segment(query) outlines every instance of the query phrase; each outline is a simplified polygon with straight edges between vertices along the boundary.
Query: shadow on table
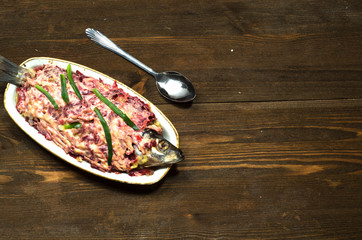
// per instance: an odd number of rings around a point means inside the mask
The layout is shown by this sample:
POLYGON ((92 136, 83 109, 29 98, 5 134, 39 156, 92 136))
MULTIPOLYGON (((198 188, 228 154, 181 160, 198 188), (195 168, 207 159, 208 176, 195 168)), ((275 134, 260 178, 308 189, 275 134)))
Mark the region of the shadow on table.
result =
POLYGON ((167 102, 177 107, 178 108, 183 109, 187 109, 192 107, 193 103, 193 101, 184 103, 179 103, 173 102, 169 100, 167 100, 167 102))
MULTIPOLYGON (((2 82, 0 82, 0 96, 4 94, 2 93, 4 93, 8 83, 2 82)), ((3 101, 3 99, 0 100, 3 101)))
POLYGON ((172 165, 168 173, 159 181, 153 184, 149 185, 143 185, 131 184, 123 183, 103 178, 92 174, 77 168, 65 162, 63 163, 72 168, 72 171, 76 171, 80 174, 86 178, 86 181, 93 182, 103 188, 108 189, 112 191, 116 190, 117 191, 129 193, 134 194, 149 194, 154 192, 162 186, 165 181, 170 180, 169 179, 178 175, 177 165, 172 165))

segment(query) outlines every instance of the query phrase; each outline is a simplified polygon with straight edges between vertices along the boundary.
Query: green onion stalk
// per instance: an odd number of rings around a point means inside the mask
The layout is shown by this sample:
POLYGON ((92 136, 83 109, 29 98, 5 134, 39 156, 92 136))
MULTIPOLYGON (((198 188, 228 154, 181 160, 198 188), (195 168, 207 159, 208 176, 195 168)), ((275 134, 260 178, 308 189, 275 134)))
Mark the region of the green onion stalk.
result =
POLYGON ((95 88, 92 91, 94 92, 96 96, 112 110, 125 121, 127 125, 131 127, 135 130, 139 130, 135 123, 133 123, 131 119, 125 114, 115 105, 109 100, 105 97, 95 88))
POLYGON ((107 160, 108 166, 110 166, 112 162, 113 150, 111 136, 111 134, 108 126, 107 123, 101 114, 98 108, 96 107, 95 106, 94 110, 96 113, 99 119, 104 131, 107 144, 108 148, 108 155, 107 160))
POLYGON ((41 85, 36 84, 35 86, 38 90, 44 94, 53 105, 56 110, 58 110, 59 106, 58 108, 58 105, 54 99, 50 94, 50 93, 45 90, 45 89, 40 86, 41 85))
POLYGON ((69 82, 78 98, 81 100, 83 99, 80 93, 78 88, 75 83, 72 75, 71 65, 69 64, 68 63, 67 70, 67 74, 69 82))

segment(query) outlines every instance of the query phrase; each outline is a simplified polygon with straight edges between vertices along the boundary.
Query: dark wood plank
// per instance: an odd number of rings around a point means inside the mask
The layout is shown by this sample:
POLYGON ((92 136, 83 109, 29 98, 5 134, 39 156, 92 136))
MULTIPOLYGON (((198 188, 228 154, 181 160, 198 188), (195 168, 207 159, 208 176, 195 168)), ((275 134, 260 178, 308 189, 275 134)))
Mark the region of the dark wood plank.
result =
MULTIPOLYGON (((341 57, 337 59, 331 58, 322 62, 317 59, 321 58, 326 59, 314 51, 309 53, 301 53, 300 49, 294 48, 289 52, 282 55, 276 53, 277 49, 287 46, 299 46, 301 45, 286 41, 282 43, 271 43, 266 46, 257 46, 251 49, 237 49, 239 44, 235 39, 235 45, 229 44, 227 38, 216 40, 216 36, 210 39, 202 40, 204 45, 211 47, 217 41, 218 47, 214 50, 225 53, 220 53, 213 55, 197 53, 188 47, 189 43, 178 40, 180 50, 174 54, 170 53, 165 54, 173 56, 171 60, 162 57, 157 61, 163 68, 155 66, 160 69, 172 69, 182 72, 194 82, 198 96, 194 103, 206 102, 267 101, 325 99, 338 99, 345 98, 360 99, 362 95, 361 72, 357 63, 362 57, 352 51, 362 52, 362 49, 350 48, 354 50, 344 51, 347 56, 356 56, 352 58, 341 57), (259 51, 261 47, 265 49, 273 49, 264 54, 271 55, 268 59, 260 57, 255 51, 259 51), (223 44, 231 45, 223 48, 223 44), (234 53, 229 51, 234 47, 234 53), (293 66, 299 66, 298 70, 293 66)), ((102 72, 134 88, 155 103, 167 103, 158 95, 153 78, 139 70, 134 66, 117 56, 102 48, 95 45, 85 39, 66 43, 62 41, 34 43, 42 45, 37 49, 57 47, 53 51, 55 56, 82 64, 102 72), (75 54, 70 56, 64 56, 64 48, 75 54), (78 51, 87 52, 86 56, 78 56, 78 51)), ((126 43, 122 42, 128 49, 132 49, 131 45, 138 46, 140 52, 144 52, 141 48, 148 49, 147 44, 153 47, 152 41, 168 42, 170 39, 145 40, 141 43, 136 39, 126 43)), ((148 63, 152 63, 154 58, 158 51, 162 51, 162 44, 141 57, 148 63)), ((346 42, 351 44, 361 40, 362 36, 346 42)), ((320 43, 328 41, 333 45, 338 43, 332 40, 320 39, 320 43)), ((19 56, 25 53, 21 47, 16 47, 19 56)), ((314 41, 310 44, 303 41, 300 43, 314 45, 319 44, 314 41)), ((329 53, 332 49, 322 49, 321 52, 329 53)), ((28 57, 15 62, 20 63, 28 57)), ((41 56, 45 54, 35 54, 41 56)))
MULTIPOLYGON (((89 238, 96 232, 107 238, 107 229, 117 229, 118 224, 125 224, 132 229, 132 233, 122 233, 121 229, 115 231, 126 238, 142 236, 143 230, 130 227, 139 224, 153 228, 152 222, 157 222, 158 229, 153 236, 163 238, 171 237, 170 232, 180 237, 186 232, 193 237, 231 237, 246 236, 250 238, 304 237, 321 237, 331 234, 340 238, 347 231, 358 231, 359 227, 354 224, 361 220, 361 202, 360 183, 362 179, 361 156, 361 142, 362 116, 359 111, 361 104, 359 100, 333 101, 310 101, 232 104, 196 105, 182 114, 171 116, 182 136, 181 145, 187 159, 178 165, 161 185, 144 189, 116 184, 99 179, 74 169, 40 148, 25 135, 17 142, 18 129, 9 123, 15 129, 2 138, 2 153, 9 157, 1 162, 2 182, 6 183, 3 195, 4 207, 1 212, 14 216, 21 215, 27 219, 34 214, 50 223, 41 222, 31 226, 56 236, 64 234, 75 237, 79 231, 89 238), (99 231, 87 229, 88 224, 95 225, 86 219, 96 219, 108 227, 99 231), (37 209, 21 208, 30 196, 32 206, 42 205, 43 213, 37 209), (103 212, 87 210, 102 205, 103 212), (64 226, 69 218, 77 227, 64 226), (135 217, 132 208, 142 212, 135 217), (57 231, 57 224, 61 224, 62 230, 57 231), (195 210, 194 205, 204 206, 195 210), (208 121, 196 121, 207 117, 208 121), (211 114, 216 110, 220 115, 211 114), (329 234, 325 232, 329 225, 329 234)), ((25 228, 35 236, 46 236, 48 234, 25 228)), ((165 105, 165 112, 174 107, 165 105)))

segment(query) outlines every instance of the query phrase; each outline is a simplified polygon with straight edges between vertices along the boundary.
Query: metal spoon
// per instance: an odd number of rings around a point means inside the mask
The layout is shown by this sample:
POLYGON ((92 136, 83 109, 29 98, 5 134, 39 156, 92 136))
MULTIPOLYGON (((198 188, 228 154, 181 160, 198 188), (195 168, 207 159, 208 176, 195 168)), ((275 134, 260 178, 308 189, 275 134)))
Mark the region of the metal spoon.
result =
POLYGON ((142 69, 155 78, 157 87, 162 96, 169 100, 176 102, 187 102, 191 101, 196 97, 196 93, 194 88, 192 84, 186 77, 181 74, 177 72, 170 71, 159 73, 156 72, 127 53, 120 48, 113 42, 99 31, 88 27, 85 31, 86 35, 93 41, 103 47, 124 58, 137 66, 142 69))

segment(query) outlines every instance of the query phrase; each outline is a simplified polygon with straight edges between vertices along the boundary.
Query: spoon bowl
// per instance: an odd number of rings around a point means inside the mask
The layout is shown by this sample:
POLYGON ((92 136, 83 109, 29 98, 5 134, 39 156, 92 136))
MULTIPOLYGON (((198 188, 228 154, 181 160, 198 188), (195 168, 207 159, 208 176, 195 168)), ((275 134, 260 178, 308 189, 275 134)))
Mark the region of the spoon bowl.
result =
POLYGON ((134 64, 154 77, 156 81, 156 85, 158 90, 162 96, 171 101, 178 102, 190 102, 196 97, 196 93, 195 89, 190 80, 181 74, 177 72, 169 71, 158 73, 153 70, 144 64, 127 53, 119 47, 113 42, 99 31, 92 28, 87 28, 85 32, 88 37, 93 41, 105 48, 120 56, 134 64))
POLYGON ((166 99, 177 102, 187 102, 191 101, 195 98, 196 94, 195 90, 192 84, 189 79, 188 79, 183 75, 177 72, 169 71, 166 72, 158 73, 155 78, 156 80, 156 85, 158 90, 166 99))

